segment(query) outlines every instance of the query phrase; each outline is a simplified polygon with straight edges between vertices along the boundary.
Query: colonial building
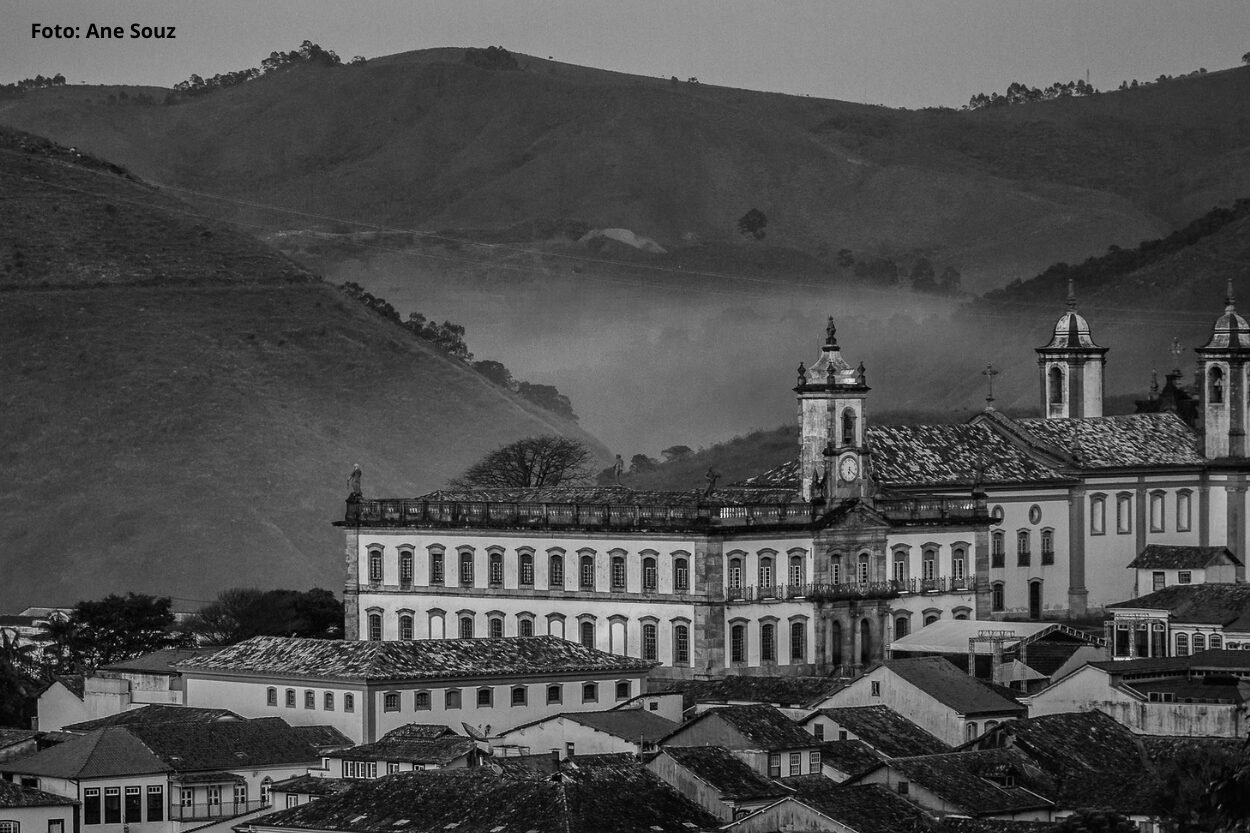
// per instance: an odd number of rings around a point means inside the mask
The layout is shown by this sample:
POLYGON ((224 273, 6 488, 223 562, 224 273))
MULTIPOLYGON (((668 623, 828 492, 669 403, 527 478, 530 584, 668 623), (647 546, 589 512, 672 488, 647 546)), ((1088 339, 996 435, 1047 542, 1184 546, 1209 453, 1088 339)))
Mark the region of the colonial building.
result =
MULTIPOLYGON (((990 407, 966 424, 901 426, 871 425, 866 371, 844 358, 831 320, 819 359, 797 371, 799 447, 794 461, 737 484, 687 492, 638 491, 622 487, 443 490, 412 499, 349 498, 344 522, 348 638, 382 640, 551 634, 614 653, 659 662, 665 676, 854 672, 883 658, 885 645, 937 620, 1076 617, 1133 595, 1135 573, 1125 569, 1148 545, 1225 546, 1236 560, 1246 547, 1245 432, 1250 422, 1250 326, 1235 311, 1230 289, 1226 309, 1199 355, 1201 413, 1166 404, 1192 401, 1177 394, 1143 403, 1143 414, 1103 416, 1103 368, 1109 350, 1097 344, 1071 293, 1046 345, 1037 349, 1043 417, 1014 419, 990 407)), ((1174 394, 1180 370, 1168 376, 1174 394)))

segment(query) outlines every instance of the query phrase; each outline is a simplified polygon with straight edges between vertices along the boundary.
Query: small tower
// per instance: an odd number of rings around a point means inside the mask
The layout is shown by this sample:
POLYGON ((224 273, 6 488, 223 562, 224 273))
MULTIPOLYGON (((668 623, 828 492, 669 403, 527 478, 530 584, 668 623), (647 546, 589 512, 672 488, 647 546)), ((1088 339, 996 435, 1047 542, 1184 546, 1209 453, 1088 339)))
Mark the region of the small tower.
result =
POLYGON ((1046 418, 1072 418, 1101 417, 1103 413, 1104 385, 1103 374, 1107 349, 1092 342, 1088 321, 1076 311, 1074 282, 1069 278, 1067 309, 1056 322, 1051 340, 1047 345, 1037 348, 1041 385, 1042 411, 1046 418))
POLYGON ((799 458, 801 494, 805 501, 821 500, 833 502, 852 497, 865 497, 869 492, 866 469, 867 453, 865 438, 865 402, 868 391, 863 364, 854 369, 842 356, 836 340, 836 329, 830 316, 821 357, 809 368, 799 365, 797 388, 800 435, 800 454, 799 458))
POLYGON ((1236 313, 1231 278, 1227 287, 1225 313, 1215 321, 1211 337, 1206 345, 1196 349, 1199 359, 1200 396, 1203 408, 1202 418, 1204 455, 1208 458, 1246 457, 1247 408, 1246 371, 1250 363, 1250 327, 1245 318, 1236 313))

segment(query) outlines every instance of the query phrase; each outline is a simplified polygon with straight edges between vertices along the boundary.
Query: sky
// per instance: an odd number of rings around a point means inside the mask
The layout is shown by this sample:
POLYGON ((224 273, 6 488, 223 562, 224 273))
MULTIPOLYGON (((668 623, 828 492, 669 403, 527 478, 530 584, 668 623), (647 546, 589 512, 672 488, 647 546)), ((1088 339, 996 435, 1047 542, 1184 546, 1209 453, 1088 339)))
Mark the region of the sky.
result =
POLYGON ((0 83, 60 72, 72 83, 122 83, 170 86, 194 73, 205 76, 256 65, 273 50, 290 50, 307 38, 347 59, 355 55, 374 57, 430 47, 501 45, 513 52, 642 75, 696 77, 705 83, 901 107, 960 106, 974 93, 1002 90, 1014 80, 1035 86, 1087 77, 1099 89, 1115 88, 1122 81, 1236 66, 1250 45, 1250 4, 1245 0, 735 0, 332 0, 201 0, 194 2, 139 0, 0 0, 0 83), (33 25, 77 27, 77 39, 32 37, 33 25), (124 28, 121 40, 88 39, 85 32, 90 23, 124 28), (130 38, 131 27, 174 27, 174 39, 130 38))

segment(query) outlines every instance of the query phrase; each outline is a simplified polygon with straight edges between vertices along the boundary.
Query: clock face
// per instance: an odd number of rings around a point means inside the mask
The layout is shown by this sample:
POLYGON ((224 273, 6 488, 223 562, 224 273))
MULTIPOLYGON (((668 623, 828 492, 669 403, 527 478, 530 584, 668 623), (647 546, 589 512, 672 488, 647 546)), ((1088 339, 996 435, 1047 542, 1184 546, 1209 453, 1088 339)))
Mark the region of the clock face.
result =
POLYGON ((839 474, 841 479, 846 482, 854 481, 858 477, 859 469, 857 461, 854 457, 849 456, 842 459, 839 465, 839 474))

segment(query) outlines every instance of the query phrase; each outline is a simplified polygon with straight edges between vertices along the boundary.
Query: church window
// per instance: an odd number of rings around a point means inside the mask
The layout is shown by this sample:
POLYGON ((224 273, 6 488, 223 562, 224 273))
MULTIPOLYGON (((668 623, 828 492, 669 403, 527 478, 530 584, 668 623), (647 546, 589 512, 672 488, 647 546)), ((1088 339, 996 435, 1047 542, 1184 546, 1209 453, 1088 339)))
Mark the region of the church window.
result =
POLYGON ((1054 564, 1055 553, 1054 552, 1054 531, 1048 528, 1042 530, 1040 534, 1041 546, 1041 563, 1044 565, 1050 565, 1054 564))
POLYGON ((323 710, 328 711, 333 711, 335 707, 335 696, 333 692, 325 692, 323 696, 323 710))
POLYGON ((904 615, 896 616, 895 623, 895 639, 900 639, 909 635, 910 624, 910 620, 908 616, 904 615))
POLYGON ((1017 534, 1017 556, 1018 566, 1028 566, 1031 562, 1031 536, 1028 530, 1020 530, 1017 534))
POLYGON ((762 662, 776 662, 776 654, 775 625, 772 623, 762 623, 760 626, 760 658, 762 662))
POLYGON ((1195 633, 1192 638, 1192 650, 1194 654, 1201 652, 1206 650, 1206 638, 1204 634, 1200 633, 1195 633))
POLYGON ((927 548, 923 550, 922 568, 922 578, 927 581, 932 581, 936 579, 937 550, 931 548, 927 548))
POLYGON ((295 708, 296 704, 296 693, 294 689, 286 689, 285 694, 285 704, 287 708, 295 708))
POLYGON ((658 571, 656 558, 652 557, 647 557, 642 560, 642 584, 643 590, 653 592, 658 589, 658 571))
POLYGON ((488 633, 491 638, 502 638, 504 635, 504 621, 502 616, 492 616, 488 621, 488 633))
POLYGON ((850 408, 845 408, 842 414, 842 446, 857 446, 857 441, 856 433, 857 419, 854 410, 850 408))
POLYGON ((444 564, 444 551, 440 548, 431 548, 429 552, 429 564, 430 578, 429 580, 431 585, 442 585, 445 583, 444 564))
POLYGON ((383 580, 383 569, 382 552, 379 550, 370 550, 368 558, 369 562, 369 579, 370 583, 381 583, 383 580))
POLYGON ((594 622, 588 620, 581 622, 579 629, 580 642, 584 647, 591 648, 595 647, 596 638, 594 622))
POLYGON ((612 588, 622 590, 626 588, 626 564, 624 556, 617 555, 612 557, 611 564, 611 580, 612 588))
POLYGON ((409 586, 413 583, 413 553, 408 551, 400 552, 399 559, 399 575, 400 585, 409 586))
POLYGON ((563 589, 564 583, 564 560, 562 555, 556 554, 550 555, 549 568, 549 575, 548 586, 552 589, 563 589))
POLYGON ((641 629, 642 657, 645 660, 650 660, 655 661, 658 657, 658 652, 657 625, 650 623, 644 623, 641 629))
POLYGON ((1121 493, 1117 495, 1116 508, 1117 534, 1123 534, 1132 533, 1132 495, 1128 493, 1121 493))
POLYGON ((795 620, 790 623, 790 663, 802 663, 806 662, 806 622, 803 620, 795 620))
POLYGON ((490 586, 501 586, 503 583, 503 553, 500 551, 491 551, 488 556, 488 564, 489 572, 488 577, 490 586))
POLYGON ((404 614, 399 617, 399 640, 412 640, 414 637, 414 619, 412 615, 408 614, 404 614))
POLYGON ((1189 531, 1191 528, 1191 492, 1187 490, 1183 490, 1177 493, 1176 500, 1176 525, 1177 531, 1189 531))
POLYGON ((746 627, 742 624, 734 624, 731 629, 731 662, 742 663, 746 661, 746 627))
POLYGON ((593 590, 595 585, 595 577, 594 556, 587 554, 580 557, 579 585, 581 589, 593 590))
POLYGON ((532 586, 534 583, 534 567, 533 554, 527 551, 523 551, 518 554, 519 570, 518 577, 520 586, 532 586))
POLYGON ((1105 534, 1106 524, 1106 495, 1093 495, 1090 499, 1090 535, 1100 535, 1105 534))
POLYGON ((1209 370, 1210 390, 1210 402, 1213 404, 1222 404, 1224 400, 1223 370, 1218 366, 1214 366, 1209 370))
POLYGON ((689 588, 689 563, 687 559, 683 557, 678 557, 674 559, 674 592, 686 592, 689 588))
POLYGON ((789 583, 796 586, 805 584, 806 573, 805 569, 804 556, 797 554, 793 554, 790 558, 789 583))
POLYGON ((344 711, 349 713, 354 712, 354 693, 345 693, 343 697, 344 711))
POLYGON ((870 575, 869 553, 861 553, 858 558, 857 571, 857 579, 859 584, 868 584, 870 575))
POLYGON ((532 637, 534 634, 534 620, 528 615, 522 617, 518 617, 518 635, 522 637, 532 637))
POLYGON ((901 583, 906 582, 909 576, 909 572, 908 553, 902 549, 894 552, 892 577, 895 582, 901 583))
POLYGON ((1052 365, 1048 373, 1049 398, 1049 402, 1053 404, 1062 404, 1064 401, 1064 375, 1062 369, 1056 365, 1052 365))
POLYGON ((1150 496, 1150 528, 1151 532, 1163 532, 1165 529, 1165 492, 1158 490, 1152 492, 1150 496))
POLYGON ((995 531, 991 537, 991 567, 1003 567, 1005 555, 1005 534, 1001 531, 995 531))
POLYGON ((951 574, 952 580, 956 582, 961 582, 965 579, 966 571, 966 557, 967 551, 964 546, 955 546, 952 550, 952 566, 951 574))
POLYGON ((474 634, 474 619, 472 615, 463 615, 459 617, 459 637, 463 639, 466 638, 473 638, 474 634))
POLYGON ((729 573, 729 588, 734 589, 741 588, 743 567, 741 558, 734 558, 730 560, 729 573))
POLYGON ((368 637, 370 641, 382 641, 382 616, 378 613, 372 613, 368 615, 368 637))
POLYGON ((997 582, 992 585, 992 590, 991 607, 992 611, 999 612, 1003 611, 1005 607, 1004 598, 1004 584, 1001 582, 997 582))
POLYGON ((759 585, 764 588, 773 586, 773 559, 769 556, 764 556, 759 559, 759 585))
POLYGON ((841 555, 834 555, 831 560, 830 567, 830 579, 832 584, 836 585, 841 584, 843 579, 842 572, 841 555))
POLYGON ((684 665, 690 663, 689 640, 689 628, 687 624, 679 624, 674 625, 673 634, 673 661, 675 665, 684 665))
POLYGON ((460 552, 460 582, 461 586, 469 587, 473 586, 475 582, 474 553, 471 549, 467 549, 460 552))

